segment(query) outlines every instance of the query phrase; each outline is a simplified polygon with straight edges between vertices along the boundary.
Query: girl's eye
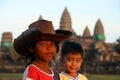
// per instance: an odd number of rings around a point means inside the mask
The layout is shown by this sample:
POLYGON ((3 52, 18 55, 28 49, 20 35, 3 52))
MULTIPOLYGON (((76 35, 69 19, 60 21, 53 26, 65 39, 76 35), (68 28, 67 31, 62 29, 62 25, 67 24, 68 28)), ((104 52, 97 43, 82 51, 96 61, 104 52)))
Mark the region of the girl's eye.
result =
POLYGON ((45 46, 45 43, 41 43, 41 46, 45 46))
POLYGON ((55 43, 53 42, 51 42, 51 45, 55 45, 55 43))

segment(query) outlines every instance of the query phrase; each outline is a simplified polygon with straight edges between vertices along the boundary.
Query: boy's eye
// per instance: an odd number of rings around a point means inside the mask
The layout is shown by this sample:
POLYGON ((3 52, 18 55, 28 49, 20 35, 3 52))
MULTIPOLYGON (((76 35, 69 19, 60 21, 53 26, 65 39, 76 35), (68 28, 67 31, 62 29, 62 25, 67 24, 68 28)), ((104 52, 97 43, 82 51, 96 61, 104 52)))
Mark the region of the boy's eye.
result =
POLYGON ((68 61, 71 61, 73 59, 68 59, 68 61))
POLYGON ((76 60, 76 62, 80 62, 80 60, 76 60))

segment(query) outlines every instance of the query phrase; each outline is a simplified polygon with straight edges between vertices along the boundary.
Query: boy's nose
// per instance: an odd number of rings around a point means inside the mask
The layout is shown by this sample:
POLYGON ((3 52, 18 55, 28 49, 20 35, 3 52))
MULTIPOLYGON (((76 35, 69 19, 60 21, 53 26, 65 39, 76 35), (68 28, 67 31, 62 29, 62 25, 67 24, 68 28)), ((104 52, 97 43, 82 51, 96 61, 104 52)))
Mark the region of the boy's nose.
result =
POLYGON ((72 64, 73 66, 76 65, 76 61, 72 61, 72 64))

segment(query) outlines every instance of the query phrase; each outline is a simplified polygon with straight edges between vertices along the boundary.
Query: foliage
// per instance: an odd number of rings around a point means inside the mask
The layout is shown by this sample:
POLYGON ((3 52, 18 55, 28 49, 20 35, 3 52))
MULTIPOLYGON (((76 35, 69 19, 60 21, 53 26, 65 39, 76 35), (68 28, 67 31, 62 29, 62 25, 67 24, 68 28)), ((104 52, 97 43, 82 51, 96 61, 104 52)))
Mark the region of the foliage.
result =
POLYGON ((117 38, 117 43, 114 47, 116 51, 120 54, 120 36, 118 40, 117 38))
POLYGON ((105 39, 105 38, 104 34, 98 34, 97 36, 97 40, 102 41, 106 40, 105 39))

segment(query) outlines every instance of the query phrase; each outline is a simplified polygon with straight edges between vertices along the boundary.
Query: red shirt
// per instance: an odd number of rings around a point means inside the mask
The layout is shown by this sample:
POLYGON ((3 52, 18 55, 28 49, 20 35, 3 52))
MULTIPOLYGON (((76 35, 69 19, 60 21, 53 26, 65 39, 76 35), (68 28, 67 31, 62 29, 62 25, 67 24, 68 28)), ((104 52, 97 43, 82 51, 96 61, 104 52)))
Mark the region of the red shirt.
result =
POLYGON ((29 65, 24 72, 23 77, 23 79, 21 80, 54 80, 53 76, 54 76, 53 70, 51 69, 52 74, 45 73, 45 72, 41 70, 36 66, 32 64, 33 65, 29 65))

